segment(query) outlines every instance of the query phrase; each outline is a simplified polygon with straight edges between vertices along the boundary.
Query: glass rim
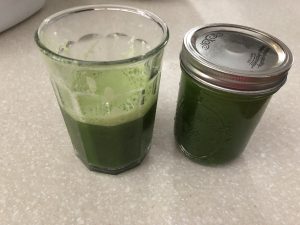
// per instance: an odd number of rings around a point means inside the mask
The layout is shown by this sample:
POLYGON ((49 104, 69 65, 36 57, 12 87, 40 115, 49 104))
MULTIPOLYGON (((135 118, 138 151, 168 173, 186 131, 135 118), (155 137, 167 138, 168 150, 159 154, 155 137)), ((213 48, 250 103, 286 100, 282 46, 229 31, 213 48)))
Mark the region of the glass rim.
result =
POLYGON ((87 5, 74 7, 63 10, 51 15, 43 20, 39 26, 35 33, 34 39, 37 45, 42 51, 44 53, 49 56, 53 59, 59 61, 69 62, 73 64, 88 65, 88 66, 99 65, 114 65, 121 64, 132 63, 143 60, 155 54, 167 44, 169 37, 169 30, 166 23, 159 17, 153 13, 149 11, 140 9, 133 7, 121 5, 107 4, 99 4, 95 5, 87 5), (88 11, 97 11, 100 10, 109 10, 120 11, 137 14, 138 16, 142 16, 150 20, 154 21, 157 25, 161 27, 162 31, 162 38, 160 42, 154 47, 150 50, 143 54, 136 56, 118 60, 99 61, 87 60, 83 60, 70 57, 64 56, 51 50, 41 41, 40 36, 41 30, 48 25, 64 17, 72 14, 77 13, 88 11))

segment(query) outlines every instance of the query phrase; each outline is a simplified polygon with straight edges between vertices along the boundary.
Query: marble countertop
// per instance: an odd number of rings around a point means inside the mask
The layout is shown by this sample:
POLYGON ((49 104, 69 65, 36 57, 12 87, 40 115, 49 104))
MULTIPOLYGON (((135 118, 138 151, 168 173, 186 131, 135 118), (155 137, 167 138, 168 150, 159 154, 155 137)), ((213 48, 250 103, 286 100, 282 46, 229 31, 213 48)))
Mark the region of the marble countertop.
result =
POLYGON ((211 1, 197 0, 142 0, 110 1, 110 3, 126 4, 152 11, 164 19, 169 26, 171 34, 165 53, 152 149, 142 164, 136 168, 116 176, 88 171, 75 156, 42 60, 33 40, 33 33, 43 18, 57 11, 76 5, 101 3, 105 1, 77 0, 49 0, 42 10, 18 25, 0 34, 0 104, 0 225, 45 225, 81 224, 94 225, 133 225, 137 224, 162 225, 217 225, 221 224, 272 225, 297 225, 300 220, 300 100, 300 68, 297 60, 300 56, 299 1, 261 0, 244 1, 234 0, 211 1), (173 136, 173 123, 180 73, 178 56, 184 34, 192 27, 214 22, 224 22, 242 24, 263 30, 279 38, 289 46, 294 54, 295 62, 289 74, 288 81, 282 89, 274 95, 244 154, 232 163, 223 166, 209 167, 198 165, 185 158, 176 147, 173 136))

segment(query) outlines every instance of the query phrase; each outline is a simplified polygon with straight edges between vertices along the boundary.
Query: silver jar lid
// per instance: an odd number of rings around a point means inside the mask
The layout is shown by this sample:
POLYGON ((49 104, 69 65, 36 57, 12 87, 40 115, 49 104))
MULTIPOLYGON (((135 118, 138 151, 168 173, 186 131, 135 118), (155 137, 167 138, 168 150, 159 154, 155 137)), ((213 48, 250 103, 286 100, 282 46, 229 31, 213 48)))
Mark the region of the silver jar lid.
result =
POLYGON ((217 89, 230 92, 245 94, 258 94, 275 92, 285 83, 288 71, 292 65, 293 57, 291 52, 285 44, 276 38, 264 32, 248 27, 230 24, 213 24, 203 27, 197 27, 191 30, 186 34, 180 56, 182 68, 191 76, 199 82, 217 89))

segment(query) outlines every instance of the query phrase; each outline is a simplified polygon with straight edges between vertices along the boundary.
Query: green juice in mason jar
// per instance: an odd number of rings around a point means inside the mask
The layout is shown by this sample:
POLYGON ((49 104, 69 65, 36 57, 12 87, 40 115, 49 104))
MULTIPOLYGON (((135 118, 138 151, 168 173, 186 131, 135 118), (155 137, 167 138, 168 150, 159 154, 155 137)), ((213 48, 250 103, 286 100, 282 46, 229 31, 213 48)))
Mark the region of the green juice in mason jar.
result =
POLYGON ((217 164, 227 162, 237 157, 245 148, 271 97, 286 81, 287 73, 291 66, 292 60, 292 55, 289 49, 280 41, 272 36, 252 28, 229 24, 215 24, 201 28, 196 28, 189 31, 185 37, 183 47, 180 58, 182 71, 175 123, 175 138, 180 148, 186 156, 197 162, 205 164, 217 164))

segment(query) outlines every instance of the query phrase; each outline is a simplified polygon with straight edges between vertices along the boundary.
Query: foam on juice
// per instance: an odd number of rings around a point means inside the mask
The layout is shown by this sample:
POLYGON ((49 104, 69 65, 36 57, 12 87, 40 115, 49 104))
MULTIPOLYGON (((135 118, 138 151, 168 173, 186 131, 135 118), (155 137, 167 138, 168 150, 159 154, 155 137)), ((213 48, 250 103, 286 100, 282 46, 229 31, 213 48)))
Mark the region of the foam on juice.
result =
MULTIPOLYGON (((146 61, 141 61, 137 63, 118 66, 115 65, 111 66, 90 67, 63 63, 59 62, 49 62, 52 73, 50 77, 60 105, 71 117, 78 121, 86 123, 107 126, 111 126, 121 124, 142 117, 151 107, 156 102, 160 70, 159 63, 155 63, 155 60, 162 55, 157 55, 146 61)), ((72 41, 68 41, 58 49, 58 53, 67 57, 90 61, 97 61, 120 60, 141 55, 150 50, 150 47, 146 41, 120 33, 112 33, 105 36, 94 34, 89 34, 79 38, 76 42, 72 41)))
POLYGON ((59 72, 56 76, 54 73, 51 77, 53 86, 59 101, 60 106, 71 116, 76 120, 87 123, 100 125, 111 126, 131 121, 143 116, 155 102, 157 98, 157 87, 159 74, 153 77, 149 80, 150 75, 145 73, 145 69, 140 67, 130 68, 117 70, 115 69, 104 71, 88 70, 78 71, 74 70, 73 72, 63 75, 59 72))

